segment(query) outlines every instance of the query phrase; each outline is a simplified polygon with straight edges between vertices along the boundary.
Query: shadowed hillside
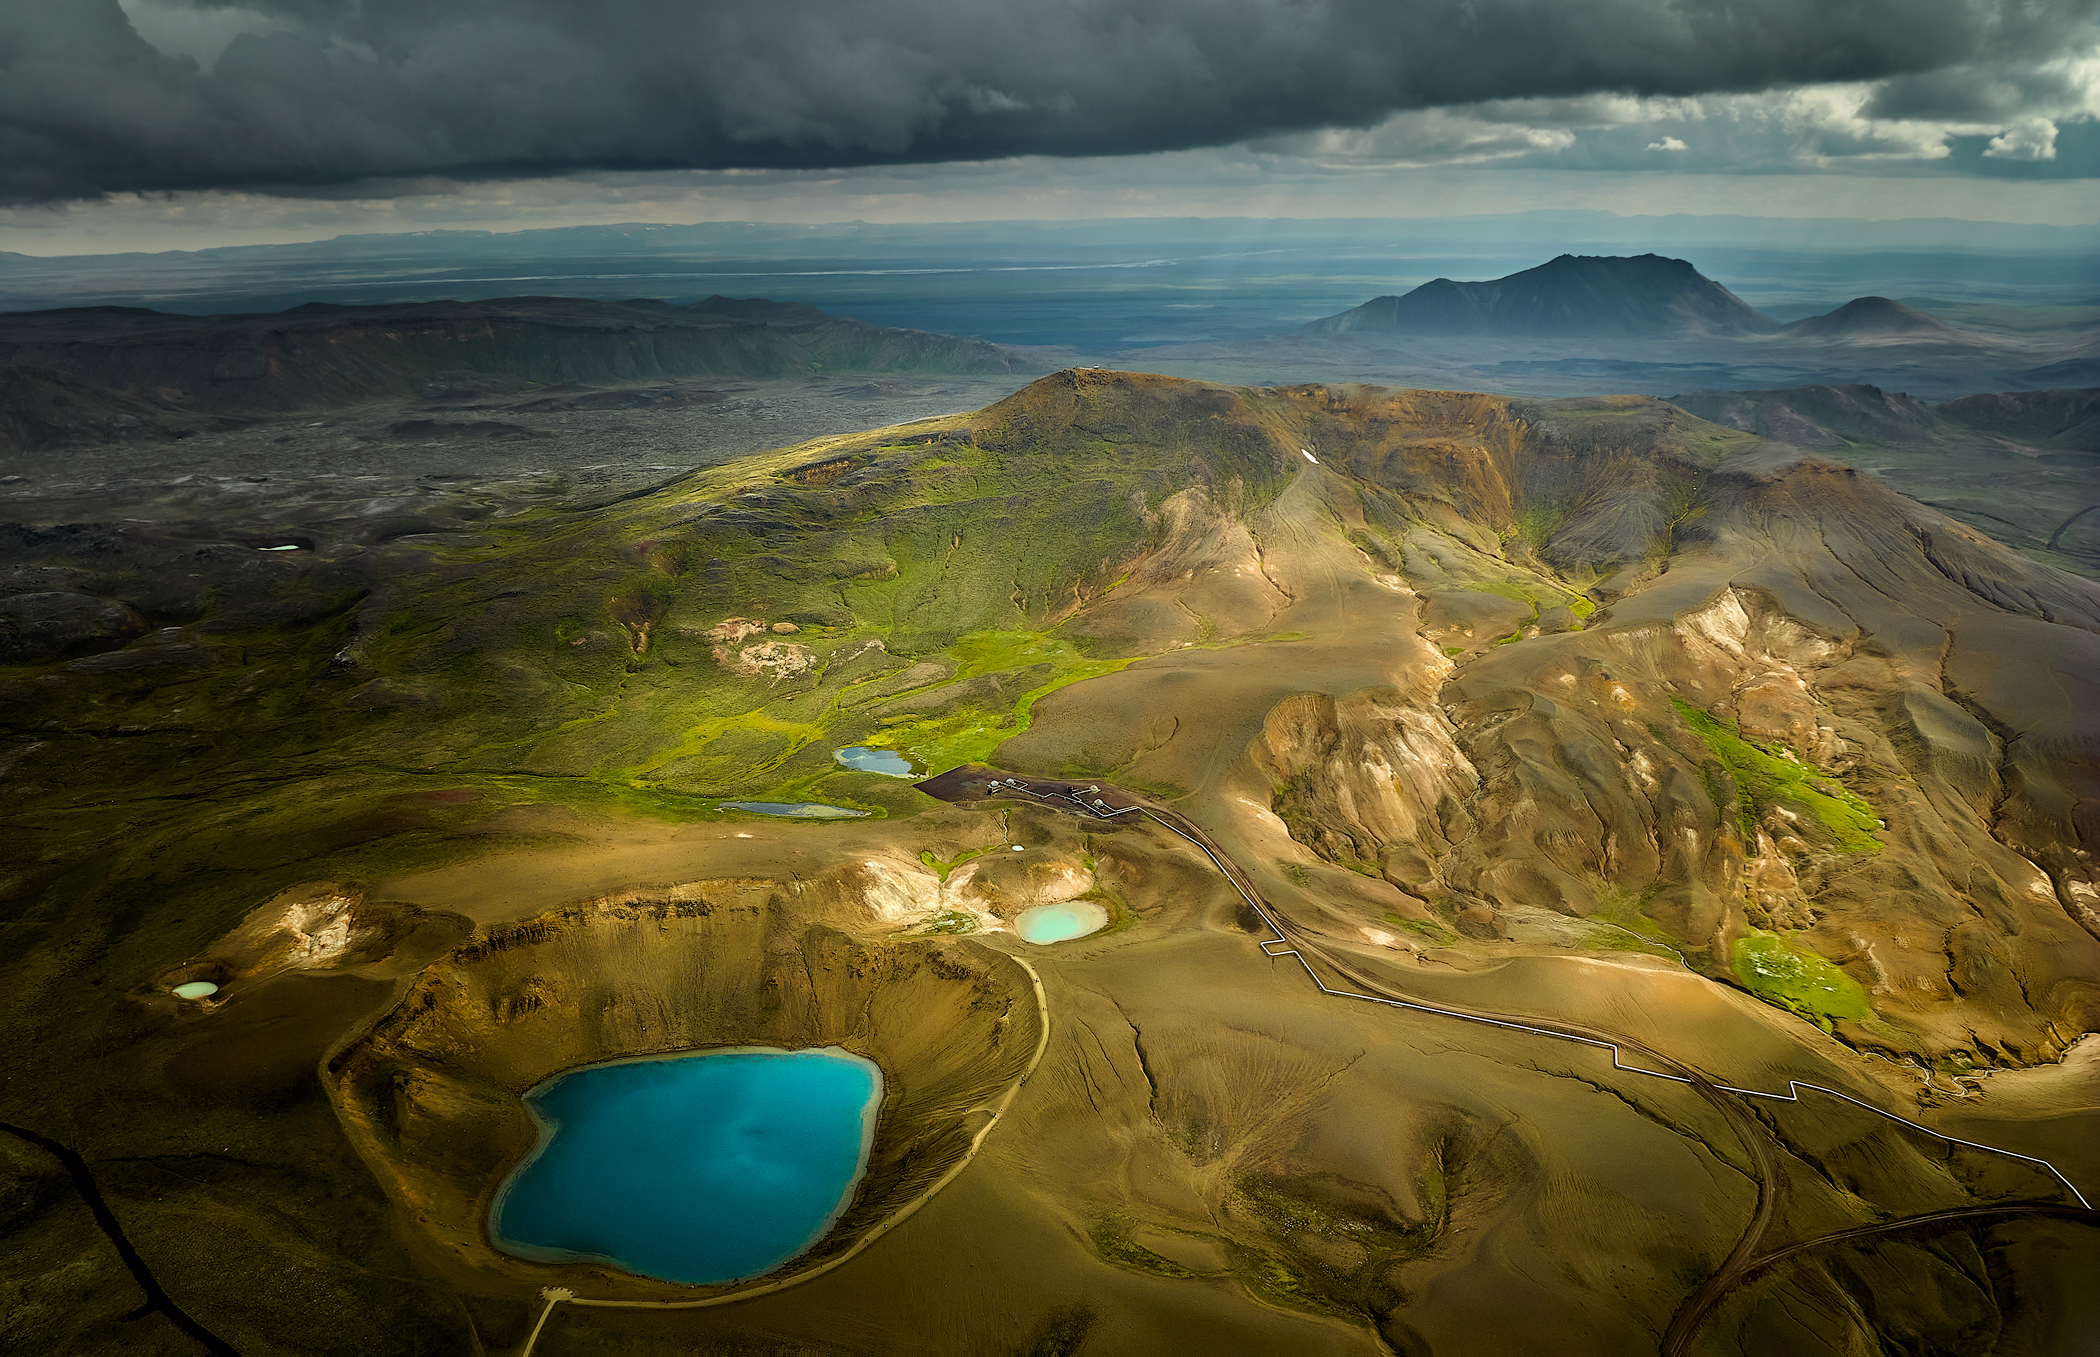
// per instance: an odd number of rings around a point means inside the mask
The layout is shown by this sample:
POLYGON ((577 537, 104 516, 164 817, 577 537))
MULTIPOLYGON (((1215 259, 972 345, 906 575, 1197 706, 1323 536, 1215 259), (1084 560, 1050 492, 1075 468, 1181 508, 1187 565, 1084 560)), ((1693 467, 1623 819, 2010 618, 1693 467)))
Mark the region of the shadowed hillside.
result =
POLYGON ((1841 386, 1814 386, 1762 391, 1711 391, 1671 397, 1671 403, 1711 421, 1805 448, 1839 449, 1864 443, 1883 445, 1970 435, 2022 443, 2038 450, 2084 453, 2100 452, 2100 389, 1977 394, 1934 405, 1865 384, 1841 386))
POLYGON ((271 315, 195 317, 116 307, 0 314, 0 369, 13 373, 0 402, 0 434, 27 448, 116 436, 167 436, 185 420, 257 416, 391 398, 464 399, 558 385, 612 386, 693 377, 772 378, 846 372, 988 374, 1030 370, 1026 361, 990 342, 864 324, 801 305, 713 297, 686 307, 648 300, 619 302, 523 297, 497 300, 346 307, 318 302, 271 315), (36 385, 69 382, 73 394, 54 404, 36 385))
POLYGON ((1934 405, 1867 384, 1756 391, 1706 391, 1671 397, 1673 404, 1710 421, 1804 448, 1833 452, 1898 486, 1904 493, 2031 554, 2086 575, 2100 575, 2100 523, 2091 511, 2100 501, 2100 392, 2090 389, 1974 395, 1934 405))
POLYGON ((2043 447, 2081 451, 2100 450, 2100 389, 2083 389, 1982 394, 1958 398, 1937 407, 1943 416, 1980 431, 2017 439, 2043 447))
POLYGON ((1862 444, 1882 445, 1941 438, 1953 432, 1967 432, 1930 406, 1903 393, 1886 391, 1868 384, 1809 386, 1767 391, 1709 391, 1671 397, 1672 403, 1706 420, 1806 449, 1839 450, 1862 444))

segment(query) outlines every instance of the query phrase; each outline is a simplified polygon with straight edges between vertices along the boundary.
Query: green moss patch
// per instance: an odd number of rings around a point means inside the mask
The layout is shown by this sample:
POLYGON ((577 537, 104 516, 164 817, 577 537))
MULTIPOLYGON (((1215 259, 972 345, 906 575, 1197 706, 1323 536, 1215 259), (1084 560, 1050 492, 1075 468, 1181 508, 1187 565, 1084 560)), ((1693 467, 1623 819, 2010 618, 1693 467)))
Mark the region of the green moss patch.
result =
POLYGON ((1384 921, 1404 931, 1440 945, 1456 942, 1459 935, 1433 921, 1409 919, 1394 913, 1387 913, 1382 916, 1384 921))
POLYGON ((865 740, 867 746, 895 749, 910 756, 935 773, 967 763, 988 763, 1001 743, 1029 729, 1034 702, 1062 688, 1120 670, 1134 659, 1089 659, 1071 644, 1042 632, 980 632, 960 638, 948 651, 960 663, 955 682, 988 673, 1050 665, 1052 677, 1021 695, 1010 709, 988 710, 973 704, 935 715, 899 717, 865 740))
POLYGON ((951 859, 940 859, 929 849, 920 850, 918 857, 922 864, 935 871, 944 884, 955 869, 965 863, 1007 847, 1003 840, 997 844, 968 849, 951 859))
POLYGON ((1532 607, 1534 623, 1542 609, 1566 605, 1575 617, 1587 617, 1595 612, 1595 602, 1573 588, 1542 576, 1513 577, 1508 580, 1479 580, 1467 581, 1458 587, 1489 594, 1532 607))
MULTIPOLYGON (((1645 911, 1652 891, 1637 897, 1622 888, 1607 885, 1598 889, 1588 918, 1595 923, 1612 927, 1646 942, 1671 955, 1678 955, 1675 944, 1679 939, 1645 911)), ((1625 943, 1632 948, 1634 939, 1626 938, 1625 943)))
POLYGON ((1129 1237, 1129 1223, 1121 1217, 1110 1217, 1096 1223, 1089 1236, 1097 1252, 1106 1260, 1136 1270, 1174 1279, 1194 1279, 1197 1273, 1138 1244, 1129 1237))
POLYGON ((1761 1000, 1796 1013, 1828 1032, 1833 1020, 1857 1021, 1868 1017, 1870 1009, 1864 988, 1829 960, 1776 934, 1761 932, 1739 939, 1734 946, 1734 970, 1741 983, 1761 1000))
POLYGON ((1406 1228, 1381 1213, 1325 1202, 1253 1175, 1236 1182, 1232 1203, 1235 1213, 1253 1216, 1278 1247, 1274 1253, 1239 1243, 1228 1243, 1234 1273, 1249 1291, 1272 1303, 1331 1314, 1354 1315, 1375 1314, 1390 1308, 1396 1299, 1387 1276, 1396 1263, 1428 1252, 1442 1231, 1444 1190, 1437 1174, 1424 1183, 1423 1200, 1435 1209, 1421 1227, 1406 1228), (1336 1262, 1331 1246, 1338 1244, 1360 1256, 1356 1262, 1336 1262), (1320 1244, 1330 1246, 1323 1257, 1320 1244))
POLYGON ((1521 512, 1509 534, 1535 550, 1542 550, 1551 539, 1570 519, 1574 505, 1564 501, 1528 505, 1521 512))
POLYGON ((1735 726, 1674 696, 1671 700, 1681 717, 1703 741, 1735 785, 1738 823, 1746 840, 1751 837, 1766 808, 1777 801, 1809 812, 1830 831, 1841 851, 1852 853, 1879 853, 1882 844, 1872 836, 1880 823, 1872 804, 1835 781, 1823 777, 1814 767, 1783 744, 1775 744, 1778 753, 1770 753, 1746 740, 1735 726))
POLYGON ((1351 1315, 1352 1311, 1327 1300, 1316 1283, 1308 1275, 1277 1256, 1236 1243, 1227 1243, 1234 1274, 1251 1293, 1271 1304, 1324 1314, 1351 1315))

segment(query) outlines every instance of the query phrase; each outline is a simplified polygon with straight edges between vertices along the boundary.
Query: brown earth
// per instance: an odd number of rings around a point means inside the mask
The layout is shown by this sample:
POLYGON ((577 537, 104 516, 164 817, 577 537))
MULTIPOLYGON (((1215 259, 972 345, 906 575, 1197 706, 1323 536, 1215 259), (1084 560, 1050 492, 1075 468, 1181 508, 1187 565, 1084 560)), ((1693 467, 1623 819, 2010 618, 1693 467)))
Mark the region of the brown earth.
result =
MULTIPOLYGON (((1972 1208, 2063 1200, 2044 1173, 1831 1103, 1755 1104, 1778 1183, 1710 1103, 1584 1047, 1321 995, 1293 959, 1264 959, 1239 896, 1193 846, 1155 827, 1108 827, 1030 807, 947 808, 893 783, 864 794, 888 816, 825 825, 523 805, 419 808, 382 834, 439 836, 447 853, 291 882, 216 866, 216 930, 179 932, 136 895, 121 938, 64 916, 10 976, 42 995, 99 946, 132 968, 125 999, 84 1019, 101 1059, 49 1105, 95 1166, 171 1296, 245 1349, 295 1346, 322 1332, 492 1350, 524 1341, 544 1282, 639 1299, 676 1288, 503 1258, 481 1232, 489 1194, 531 1135, 516 1093, 563 1067, 621 1055, 728 1044, 844 1044, 874 1057, 894 1084, 869 1188, 832 1250, 947 1163, 1033 1043, 1033 1000, 998 950, 1036 962, 1052 1014, 1048 1050, 970 1166, 898 1229, 802 1285, 703 1311, 557 1310, 534 1351, 1056 1353, 1650 1351, 1772 1194, 1766 1252, 1802 1244, 1722 1303, 1694 1352, 2076 1352, 2075 1295, 2097 1256, 2084 1218, 1978 1216, 1972 1208), (1091 937, 1035 949, 1005 927, 1030 902, 1094 899, 1113 922, 1091 937), (327 1080, 286 1092, 283 1048, 256 1035, 297 1021, 332 1033, 327 1080), (179 1006, 158 991, 205 966, 228 982, 216 1007, 179 1006), (414 944, 349 946, 367 915, 414 944), (355 894, 344 946, 311 945, 355 894), (299 1260, 299 1286, 254 1285, 280 1259, 299 1260)), ((2100 589, 2022 558, 1840 464, 1633 397, 1548 403, 1326 386, 1238 390, 1116 372, 1066 372, 905 445, 892 430, 713 473, 568 532, 604 531, 635 552, 703 534, 719 555, 668 600, 646 650, 612 641, 625 706, 508 754, 551 783, 683 747, 646 695, 723 684, 754 748, 866 681, 918 722, 1014 700, 1036 657, 979 679, 956 633, 1029 628, 1132 664, 1038 697, 996 762, 1029 775, 1130 786, 1200 825, 1326 957, 1422 1002, 1613 1030, 1728 1085, 1775 1090, 1803 1078, 2100 1183, 2100 1104, 2078 1035, 2099 1025, 2094 805, 2100 589), (712 664, 710 628, 792 615, 815 662, 790 679, 712 664), (1109 516, 1112 473, 1133 535, 1069 571, 1029 514, 1109 516), (1828 984, 1809 993, 1746 970, 1738 944, 1770 937, 1828 984), (860 571, 883 545, 891 584, 800 568, 788 549, 809 540, 860 571), (732 550, 726 521, 766 543, 765 608, 732 550), (884 587, 886 651, 836 620, 884 587), (875 498, 925 469, 941 493, 905 508, 875 498), (1051 490, 1012 491, 1015 465, 1051 490)), ((14 1333, 107 1351, 119 1293, 46 1172, 9 1158, 14 1333)), ((388 712, 388 738, 495 759, 495 717, 388 712)), ((461 609, 458 633, 523 674, 556 642, 461 609)), ((74 1046, 44 1028, 12 1058, 51 1089, 74 1046)), ((459 598, 488 600, 519 560, 454 568, 459 598)), ((701 799, 707 774, 665 774, 660 786, 701 799)), ((857 714, 830 735, 906 728, 857 714)), ((817 778, 787 753, 781 780, 817 778)))
POLYGON ((1041 1026, 1026 973, 972 942, 928 940, 872 949, 829 924, 797 896, 837 892, 733 879, 600 900, 503 928, 425 970, 385 1020, 329 1062, 331 1081, 353 1140, 427 1237, 426 1257, 470 1285, 508 1281, 521 1288, 553 1279, 597 1296, 690 1297, 694 1289, 639 1281, 602 1266, 551 1267, 506 1256, 489 1248, 487 1222, 501 1181, 539 1139, 520 1094, 562 1071, 609 1060, 717 1047, 840 1047, 873 1060, 886 1075, 876 1141, 852 1206, 822 1243, 790 1264, 784 1276, 824 1267, 928 1189, 966 1154, 986 1108, 1024 1072, 1041 1026))

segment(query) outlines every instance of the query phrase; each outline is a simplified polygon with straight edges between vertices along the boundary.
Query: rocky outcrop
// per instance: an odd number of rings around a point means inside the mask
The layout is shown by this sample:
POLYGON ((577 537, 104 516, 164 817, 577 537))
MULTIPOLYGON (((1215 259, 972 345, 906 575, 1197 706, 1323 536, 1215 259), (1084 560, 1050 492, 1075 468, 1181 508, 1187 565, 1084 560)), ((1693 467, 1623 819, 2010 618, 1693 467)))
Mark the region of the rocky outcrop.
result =
POLYGON ((1478 786, 1479 775, 1455 741, 1451 724, 1442 712, 1407 703, 1396 690, 1358 692, 1340 700, 1316 692, 1294 696, 1271 711, 1251 754, 1275 786, 1273 808, 1295 837, 1329 860, 1388 880, 1410 893, 1421 894, 1433 878, 1429 864, 1475 829, 1465 804, 1478 786))
MULTIPOLYGON (((1712 978, 1758 988, 1740 966, 1738 943, 1778 933, 1838 964, 1868 995, 1871 1017, 1832 1020, 1843 1039, 1912 1060, 2020 1064, 2049 1059, 2100 1016, 2100 992, 2072 958, 2093 957, 2100 890, 2091 873, 2089 676, 2100 671, 2100 598, 2086 583, 2039 567, 1844 467, 1776 445, 1751 446, 1717 466, 1691 460, 1669 424, 1615 428, 1600 417, 1640 402, 1523 405, 1421 393, 1345 393, 1305 390, 1323 461, 1354 481, 1365 527, 1351 535, 1373 584, 1415 597, 1421 634, 1461 662, 1393 655, 1414 691, 1300 692, 1273 705, 1248 753, 1291 835, 1326 861, 1387 881, 1476 938, 1530 936, 1530 910, 1607 923, 1667 943, 1712 978), (1602 577, 1588 592, 1611 606, 1585 616, 1546 612, 1554 581, 1602 577), (1512 525, 1482 541, 1479 523, 1512 525)), ((1281 573, 1286 593, 1315 587, 1281 573)))

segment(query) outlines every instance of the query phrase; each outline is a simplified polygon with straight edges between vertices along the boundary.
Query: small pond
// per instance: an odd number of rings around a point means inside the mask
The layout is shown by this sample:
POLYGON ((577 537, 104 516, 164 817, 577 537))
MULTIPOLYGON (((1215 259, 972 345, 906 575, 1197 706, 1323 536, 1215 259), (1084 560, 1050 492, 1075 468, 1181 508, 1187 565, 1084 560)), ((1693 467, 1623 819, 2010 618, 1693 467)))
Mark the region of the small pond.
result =
POLYGON ((1108 912, 1100 905, 1081 900, 1075 900, 1058 904, 1035 906, 1021 912, 1014 920, 1015 931, 1025 940, 1037 944, 1047 945, 1089 935, 1105 927, 1108 922, 1108 912))
POLYGON ((782 803, 751 801, 731 801, 720 803, 720 809, 737 810, 772 816, 791 818, 849 818, 866 816, 870 813, 862 810, 843 808, 817 803, 782 803))
POLYGON ((839 1049, 742 1048, 701 1054, 623 1061, 577 1069, 543 1082, 524 1096, 542 1130, 539 1146, 504 1182, 491 1213, 491 1238, 505 1252, 542 1262, 601 1260, 633 1273, 684 1284, 713 1284, 754 1277, 779 1267, 820 1239, 849 1204, 872 1144, 883 1081, 877 1065, 839 1049))
POLYGON ((837 761, 848 768, 902 778, 916 778, 920 773, 909 760, 895 750, 866 747, 846 747, 834 751, 837 761))

